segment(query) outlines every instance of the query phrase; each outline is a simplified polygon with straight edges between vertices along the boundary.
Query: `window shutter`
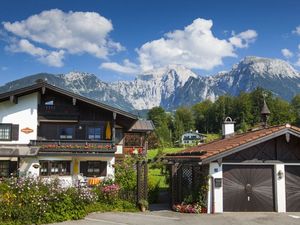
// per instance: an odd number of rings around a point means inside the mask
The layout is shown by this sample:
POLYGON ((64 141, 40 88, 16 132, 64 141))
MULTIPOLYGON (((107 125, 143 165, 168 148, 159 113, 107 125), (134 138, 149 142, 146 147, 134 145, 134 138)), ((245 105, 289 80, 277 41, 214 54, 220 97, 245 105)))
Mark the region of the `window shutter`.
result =
POLYGON ((10 161, 9 164, 9 175, 10 177, 12 173, 15 177, 17 175, 18 163, 17 161, 10 161))
POLYGON ((100 164, 100 172, 101 170, 100 175, 101 176, 106 176, 107 174, 107 161, 101 161, 100 164))
POLYGON ((87 162, 85 161, 80 161, 80 173, 81 173, 85 176, 87 176, 87 162))
POLYGON ((12 127, 12 140, 17 141, 19 140, 19 125, 17 125, 13 124, 12 127))

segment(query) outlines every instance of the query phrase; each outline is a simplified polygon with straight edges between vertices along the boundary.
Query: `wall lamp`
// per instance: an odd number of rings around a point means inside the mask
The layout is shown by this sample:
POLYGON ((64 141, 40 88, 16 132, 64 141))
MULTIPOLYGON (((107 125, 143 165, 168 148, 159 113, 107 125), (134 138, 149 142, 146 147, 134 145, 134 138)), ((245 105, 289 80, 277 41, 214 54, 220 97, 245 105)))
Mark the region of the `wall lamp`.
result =
POLYGON ((278 179, 282 179, 284 174, 282 170, 279 170, 277 174, 278 175, 278 179))

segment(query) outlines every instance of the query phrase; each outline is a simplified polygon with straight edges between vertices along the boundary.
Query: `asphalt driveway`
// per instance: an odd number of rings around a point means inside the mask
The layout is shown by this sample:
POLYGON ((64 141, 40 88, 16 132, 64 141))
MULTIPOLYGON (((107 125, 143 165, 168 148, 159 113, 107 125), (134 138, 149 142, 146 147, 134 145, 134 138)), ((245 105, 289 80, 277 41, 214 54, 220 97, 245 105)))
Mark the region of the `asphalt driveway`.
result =
POLYGON ((155 211, 143 213, 115 213, 111 212, 107 213, 93 213, 87 216, 84 220, 63 222, 64 223, 57 223, 57 225, 120 225, 185 225, 190 224, 195 225, 199 224, 204 225, 214 225, 218 224, 227 225, 278 225, 286 224, 291 225, 300 225, 300 213, 252 213, 227 213, 210 215, 206 214, 183 214, 165 210, 155 211))

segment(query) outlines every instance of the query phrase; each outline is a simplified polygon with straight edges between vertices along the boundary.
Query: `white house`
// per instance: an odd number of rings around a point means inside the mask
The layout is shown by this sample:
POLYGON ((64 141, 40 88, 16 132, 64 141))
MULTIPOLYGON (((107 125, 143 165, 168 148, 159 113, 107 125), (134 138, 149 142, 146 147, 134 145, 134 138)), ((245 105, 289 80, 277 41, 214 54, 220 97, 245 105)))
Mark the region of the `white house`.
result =
MULTIPOLYGON (((148 121, 141 121, 134 115, 113 107, 106 105, 56 87, 44 82, 37 82, 36 84, 9 92, 0 94, 0 177, 7 177, 14 173, 23 176, 57 177, 69 184, 74 183, 74 178, 80 174, 84 177, 114 177, 115 155, 122 156, 124 152, 124 135, 136 133, 142 136, 147 132, 153 130, 152 123, 148 121), (148 125, 141 128, 137 125, 144 124, 148 125)), ((140 142, 142 149, 147 146, 140 142)))
POLYGON ((193 145, 201 143, 203 143, 206 138, 206 135, 202 134, 197 131, 193 132, 195 131, 188 131, 190 132, 186 132, 182 135, 181 140, 181 144, 184 145, 193 145))

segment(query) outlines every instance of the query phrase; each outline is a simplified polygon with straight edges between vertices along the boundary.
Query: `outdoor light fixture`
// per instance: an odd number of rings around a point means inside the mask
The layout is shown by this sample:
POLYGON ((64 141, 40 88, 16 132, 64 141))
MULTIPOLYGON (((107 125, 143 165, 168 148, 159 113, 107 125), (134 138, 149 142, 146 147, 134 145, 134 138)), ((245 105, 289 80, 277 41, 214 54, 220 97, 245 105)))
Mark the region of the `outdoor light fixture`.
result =
POLYGON ((82 126, 80 124, 78 128, 80 130, 82 130, 82 126))
POLYGON ((279 170, 277 174, 278 175, 278 179, 282 179, 283 177, 283 171, 281 170, 279 170))

